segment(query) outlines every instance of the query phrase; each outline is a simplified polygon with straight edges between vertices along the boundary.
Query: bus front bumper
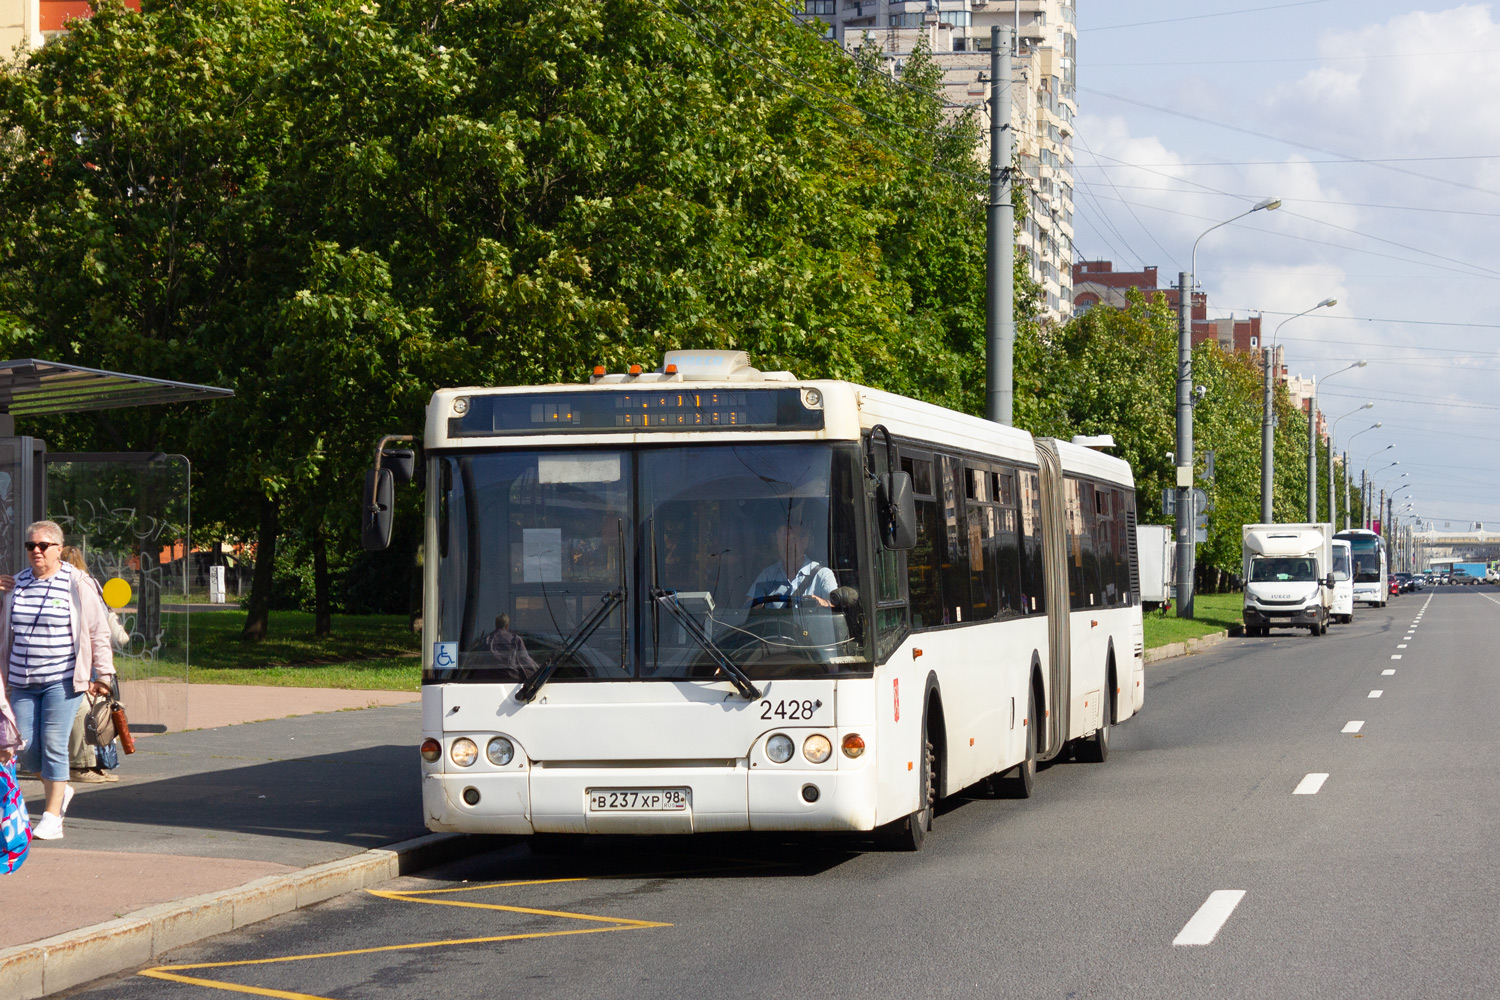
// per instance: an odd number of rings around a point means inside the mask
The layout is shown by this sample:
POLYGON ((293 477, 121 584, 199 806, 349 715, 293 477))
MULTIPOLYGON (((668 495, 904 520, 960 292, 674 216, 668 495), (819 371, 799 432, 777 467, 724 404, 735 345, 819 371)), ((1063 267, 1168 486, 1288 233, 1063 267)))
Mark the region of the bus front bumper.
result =
POLYGON ((425 825, 433 831, 508 834, 555 833, 652 834, 751 831, 867 831, 874 828, 876 792, 874 767, 841 770, 836 767, 752 769, 743 760, 729 767, 535 767, 511 772, 424 773, 422 784, 425 825), (609 802, 609 792, 657 791, 687 790, 685 807, 672 809, 600 808, 609 802))

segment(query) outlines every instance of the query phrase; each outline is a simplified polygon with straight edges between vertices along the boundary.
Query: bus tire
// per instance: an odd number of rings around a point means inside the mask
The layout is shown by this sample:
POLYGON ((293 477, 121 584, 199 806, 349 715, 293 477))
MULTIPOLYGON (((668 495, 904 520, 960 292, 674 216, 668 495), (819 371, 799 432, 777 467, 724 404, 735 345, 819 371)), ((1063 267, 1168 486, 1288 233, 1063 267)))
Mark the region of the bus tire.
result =
POLYGON ((936 795, 934 768, 936 757, 924 717, 922 733, 922 748, 917 810, 906 816, 877 830, 877 843, 885 850, 908 852, 915 852, 920 850, 932 825, 936 795))
POLYGON ((997 776, 994 780, 998 793, 1010 798, 1025 799, 1032 797, 1037 768, 1037 749, 1035 699, 1034 694, 1029 697, 1025 728, 1025 756, 1022 762, 1006 772, 1004 776, 997 776))

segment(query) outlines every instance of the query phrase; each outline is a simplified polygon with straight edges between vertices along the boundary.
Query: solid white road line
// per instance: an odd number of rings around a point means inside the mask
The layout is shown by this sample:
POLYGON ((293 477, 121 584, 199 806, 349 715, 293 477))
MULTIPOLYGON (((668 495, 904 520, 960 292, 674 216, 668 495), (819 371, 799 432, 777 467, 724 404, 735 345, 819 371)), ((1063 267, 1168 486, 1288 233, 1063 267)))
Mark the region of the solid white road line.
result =
POLYGON ((1341 731, 1343 733, 1358 733, 1364 724, 1364 720, 1352 720, 1347 723, 1341 731))
POLYGON ((1246 890, 1215 890, 1182 929, 1173 941, 1173 946, 1202 946, 1212 942, 1246 894, 1246 890))
POLYGON ((1379 689, 1370 691, 1367 697, 1373 699, 1379 698, 1383 695, 1383 690, 1379 689))
POLYGON ((1293 791, 1293 795, 1316 795, 1328 777, 1329 773, 1308 773, 1293 791))
POLYGON ((1390 676, 1394 675, 1396 671, 1393 669, 1386 669, 1381 672, 1381 676, 1390 676))

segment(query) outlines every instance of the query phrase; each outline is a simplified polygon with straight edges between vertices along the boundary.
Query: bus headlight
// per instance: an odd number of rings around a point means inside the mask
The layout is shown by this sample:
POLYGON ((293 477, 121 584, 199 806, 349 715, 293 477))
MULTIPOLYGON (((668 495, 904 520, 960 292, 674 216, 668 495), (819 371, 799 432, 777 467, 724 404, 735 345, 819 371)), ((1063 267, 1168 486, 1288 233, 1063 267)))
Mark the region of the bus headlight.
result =
POLYGON ((475 743, 467 738, 459 738, 453 742, 450 748, 450 757, 455 764, 461 767, 471 766, 477 759, 478 749, 475 743))
POLYGON ((490 762, 497 766, 506 766, 514 759, 514 747, 511 741, 504 737, 495 737, 487 743, 486 753, 490 762))
POLYGON ((768 758, 774 762, 779 764, 788 762, 793 756, 795 746, 791 738, 783 734, 776 734, 767 739, 766 750, 768 758))
POLYGON ((863 755, 866 749, 865 742, 860 735, 851 733, 846 735, 842 741, 842 751, 845 756, 851 759, 855 759, 863 755))
POLYGON ((441 745, 439 741, 433 738, 426 738, 421 745, 420 752, 422 759, 429 763, 435 763, 441 758, 441 745))
POLYGON ((815 734, 808 737, 803 743, 803 752, 806 759, 815 764, 820 764, 828 760, 832 752, 832 745, 826 736, 815 734))

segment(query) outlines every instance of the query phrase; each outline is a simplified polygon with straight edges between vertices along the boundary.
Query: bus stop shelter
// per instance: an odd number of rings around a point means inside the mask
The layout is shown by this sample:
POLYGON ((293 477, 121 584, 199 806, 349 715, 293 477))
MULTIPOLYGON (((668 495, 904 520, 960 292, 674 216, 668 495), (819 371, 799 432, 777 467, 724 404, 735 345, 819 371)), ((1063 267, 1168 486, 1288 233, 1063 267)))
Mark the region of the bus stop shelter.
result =
POLYGON ((0 572, 13 574, 26 565, 21 546, 26 525, 45 518, 60 523, 67 543, 79 549, 100 584, 117 578, 130 585, 130 600, 116 610, 131 640, 114 654, 124 700, 133 728, 146 732, 182 728, 187 715, 190 595, 195 574, 191 543, 190 463, 185 456, 160 453, 49 453, 41 438, 16 435, 16 419, 181 402, 206 401, 233 396, 232 390, 33 359, 0 361, 0 572))

